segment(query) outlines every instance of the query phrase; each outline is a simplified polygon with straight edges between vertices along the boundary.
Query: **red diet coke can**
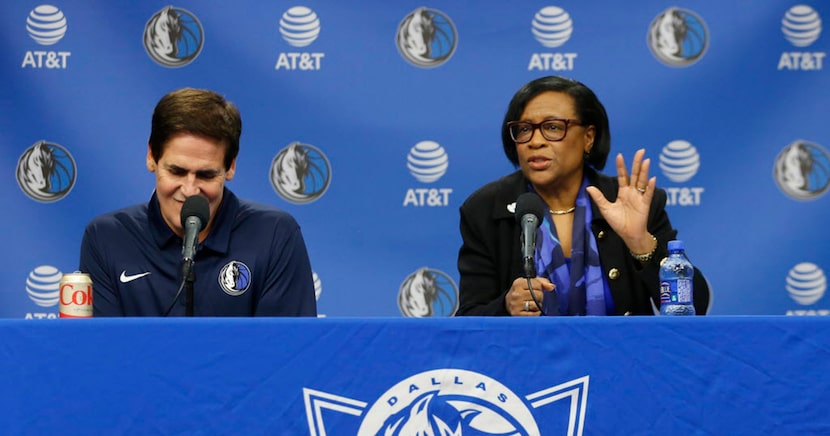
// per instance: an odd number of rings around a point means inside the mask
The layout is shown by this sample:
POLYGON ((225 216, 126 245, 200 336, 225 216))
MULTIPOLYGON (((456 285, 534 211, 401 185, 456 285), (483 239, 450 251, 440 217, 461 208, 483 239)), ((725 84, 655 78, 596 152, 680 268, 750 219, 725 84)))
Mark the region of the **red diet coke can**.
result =
POLYGON ((60 295, 59 318, 89 318, 93 316, 92 293, 92 282, 89 274, 77 271, 69 274, 64 274, 60 282, 60 295))

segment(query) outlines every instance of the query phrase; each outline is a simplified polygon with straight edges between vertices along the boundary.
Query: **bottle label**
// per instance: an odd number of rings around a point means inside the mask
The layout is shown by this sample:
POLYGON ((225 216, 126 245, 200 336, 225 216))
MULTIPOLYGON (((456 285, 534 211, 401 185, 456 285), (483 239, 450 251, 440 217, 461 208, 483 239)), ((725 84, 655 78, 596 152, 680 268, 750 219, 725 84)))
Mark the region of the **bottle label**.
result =
POLYGON ((661 281, 660 286, 660 290, 661 304, 692 304, 692 281, 686 278, 675 280, 661 281))

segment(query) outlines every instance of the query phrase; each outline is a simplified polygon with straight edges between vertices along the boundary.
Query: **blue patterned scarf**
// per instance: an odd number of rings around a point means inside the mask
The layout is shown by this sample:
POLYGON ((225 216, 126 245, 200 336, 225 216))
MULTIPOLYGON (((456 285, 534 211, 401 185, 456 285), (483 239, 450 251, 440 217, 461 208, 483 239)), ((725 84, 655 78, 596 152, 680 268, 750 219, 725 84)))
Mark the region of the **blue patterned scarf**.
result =
POLYGON ((575 206, 571 254, 571 259, 566 259, 552 219, 549 214, 537 230, 537 245, 534 258, 538 276, 547 277, 556 287, 553 292, 546 293, 543 302, 544 313, 548 315, 607 315, 606 295, 611 296, 603 277, 596 242, 590 226, 592 215, 591 205, 586 189, 588 182, 585 177, 579 191, 575 206))

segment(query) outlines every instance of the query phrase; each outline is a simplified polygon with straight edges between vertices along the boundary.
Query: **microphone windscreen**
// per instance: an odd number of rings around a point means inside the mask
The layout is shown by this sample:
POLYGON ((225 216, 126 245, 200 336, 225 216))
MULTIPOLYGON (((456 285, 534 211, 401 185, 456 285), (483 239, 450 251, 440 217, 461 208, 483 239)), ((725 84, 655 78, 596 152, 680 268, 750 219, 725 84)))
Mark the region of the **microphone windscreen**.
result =
POLYGON ((198 195, 187 197, 181 209, 181 213, 180 220, 183 227, 188 217, 194 216, 200 219, 201 226, 199 230, 203 230, 206 226, 209 220, 210 214, 208 201, 205 197, 198 195))
POLYGON ((548 208, 539 195, 533 192, 527 192, 520 195, 516 201, 515 216, 517 221, 521 221, 522 217, 528 214, 533 214, 537 219, 539 223, 547 213, 548 208))

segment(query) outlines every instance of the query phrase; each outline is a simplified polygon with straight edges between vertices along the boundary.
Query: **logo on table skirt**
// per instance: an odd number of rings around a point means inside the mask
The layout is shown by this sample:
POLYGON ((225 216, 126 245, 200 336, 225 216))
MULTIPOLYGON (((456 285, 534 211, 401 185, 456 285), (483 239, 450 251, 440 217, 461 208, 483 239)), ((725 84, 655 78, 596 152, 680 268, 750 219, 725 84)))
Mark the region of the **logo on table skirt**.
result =
POLYGON ((548 388, 521 397, 497 380, 473 371, 446 368, 423 372, 402 380, 380 395, 370 407, 368 402, 303 387, 309 431, 312 436, 325 435, 324 417, 336 412, 363 417, 356 432, 359 436, 370 435, 416 435, 420 434, 461 435, 539 435, 548 433, 541 431, 532 410, 562 400, 570 406, 566 416, 557 417, 564 427, 567 422, 568 435, 582 435, 587 404, 589 376, 585 376, 548 388))
POLYGON ((251 272, 247 265, 238 261, 229 261, 221 270, 218 277, 218 282, 225 293, 231 296, 238 296, 243 294, 249 289, 251 281, 251 272))

